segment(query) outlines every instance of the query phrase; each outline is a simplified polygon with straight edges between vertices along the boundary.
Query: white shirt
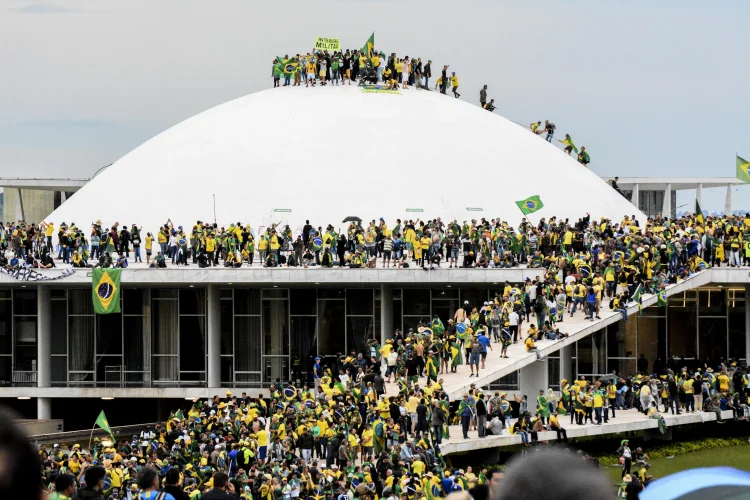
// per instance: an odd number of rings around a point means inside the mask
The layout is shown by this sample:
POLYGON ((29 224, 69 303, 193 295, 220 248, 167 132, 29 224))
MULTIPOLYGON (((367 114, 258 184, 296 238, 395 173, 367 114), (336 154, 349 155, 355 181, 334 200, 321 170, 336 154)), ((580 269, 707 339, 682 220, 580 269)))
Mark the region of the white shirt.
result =
POLYGON ((565 284, 567 285, 576 281, 576 279, 574 276, 570 275, 567 275, 565 279, 565 284))
POLYGON ((517 313, 518 312, 512 311, 509 315, 508 320, 509 318, 509 325, 512 326, 517 326, 518 324, 519 317, 517 313))

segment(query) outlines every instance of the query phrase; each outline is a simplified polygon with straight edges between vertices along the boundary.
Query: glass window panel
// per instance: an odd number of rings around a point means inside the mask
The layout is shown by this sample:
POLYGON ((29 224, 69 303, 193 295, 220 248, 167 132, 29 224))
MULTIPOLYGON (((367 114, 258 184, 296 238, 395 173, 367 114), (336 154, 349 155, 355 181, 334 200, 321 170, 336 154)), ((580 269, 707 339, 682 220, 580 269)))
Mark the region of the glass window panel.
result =
POLYGON ((0 290, 0 300, 5 299, 11 299, 12 297, 12 290, 10 289, 2 289, 4 290, 0 290))
POLYGON ((290 293, 291 315, 315 315, 317 303, 316 293, 316 289, 291 289, 290 293))
MULTIPOLYGON (((37 299, 35 290, 14 290, 13 298, 14 312, 17 315, 37 315, 37 299)), ((89 304, 92 304, 91 299, 90 290, 88 290, 88 294, 89 304)))
POLYGON ((67 298, 67 294, 66 289, 62 289, 52 288, 50 291, 50 297, 53 299, 65 299, 67 298))
POLYGON ((729 350, 728 354, 730 358, 739 359, 745 359, 746 351, 745 313, 745 302, 736 301, 735 307, 729 308, 729 350))
POLYGON ((125 370, 130 371, 145 371, 147 364, 147 357, 148 353, 145 339, 147 338, 146 333, 150 325, 148 318, 139 316, 127 316, 123 318, 125 334, 124 339, 124 360, 125 370))
POLYGON ((401 300, 393 300, 393 314, 394 322, 393 326, 395 331, 397 329, 403 331, 402 303, 401 300))
POLYGON ((122 366, 122 356, 98 356, 96 362, 96 372, 97 386, 102 387, 117 387, 121 385, 123 381, 122 366))
MULTIPOLYGON (((374 322, 373 331, 378 340, 381 338, 381 332, 382 328, 381 321, 381 303, 380 299, 375 301, 374 322)), ((387 332, 389 335, 385 338, 391 338, 391 332, 387 332)))
POLYGON ((178 381, 178 360, 177 356, 154 356, 152 359, 152 381, 156 384, 162 384, 166 382, 174 382, 178 381))
POLYGON ((292 376, 294 380, 299 380, 310 383, 312 382, 312 367, 314 358, 317 354, 317 337, 316 332, 317 318, 308 316, 291 316, 291 345, 292 367, 292 376))
POLYGON ((0 355, 8 355, 12 354, 12 320, 13 316, 11 313, 12 302, 7 300, 0 300, 0 355))
POLYGON ((323 299, 318 301, 318 330, 319 354, 324 355, 344 353, 346 348, 345 314, 343 301, 323 299))
POLYGON ((36 345, 37 325, 36 317, 20 317, 16 316, 14 324, 15 336, 15 342, 16 348, 25 345, 36 345))
POLYGON ((91 296, 91 289, 70 289, 68 295, 68 308, 69 314, 94 314, 93 308, 93 304, 91 296))
POLYGON ((425 316, 403 316, 403 330, 405 335, 409 334, 410 328, 413 332, 417 332, 419 325, 422 321, 426 321, 429 319, 425 316))
POLYGON ((643 308, 641 316, 658 317, 663 317, 667 314, 665 308, 660 308, 656 305, 652 306, 643 308))
POLYGON ((638 352, 638 358, 640 359, 642 354, 647 359, 649 370, 653 371, 654 364, 659 359, 658 365, 663 366, 665 355, 665 342, 666 320, 662 318, 651 318, 642 316, 637 318, 638 327, 637 325, 638 340, 637 344, 638 352))
POLYGON ((669 358, 673 355, 679 358, 684 357, 692 360, 696 357, 697 349, 696 339, 697 335, 697 305, 694 303, 685 303, 684 306, 673 306, 671 300, 668 309, 668 346, 669 358))
POLYGON ((519 390, 519 371, 514 371, 490 384, 490 388, 493 390, 519 390))
POLYGON ((67 303, 63 300, 53 300, 51 303, 51 313, 52 317, 51 328, 51 354, 67 354, 67 303))
POLYGON ((233 374, 233 356, 221 356, 220 360, 221 368, 221 380, 222 384, 229 385, 234 385, 233 374))
POLYGON ((236 373, 235 378, 235 383, 239 385, 258 387, 262 387, 261 380, 262 373, 236 373))
MULTIPOLYGON (((92 316, 71 316, 69 319, 69 349, 68 353, 69 369, 72 371, 93 371, 94 365, 95 318, 92 316)), ((75 375, 71 375, 71 380, 79 380, 75 375)))
POLYGON ((346 299, 347 307, 347 314, 352 315, 373 315, 373 289, 348 289, 346 299))
POLYGON ((97 338, 96 351, 98 355, 117 355, 122 354, 122 320, 123 318, 121 314, 107 314, 103 315, 97 315, 97 338))
POLYGON ((233 290, 230 288, 221 288, 220 291, 220 298, 225 299, 223 298, 232 299, 233 297, 233 290))
MULTIPOLYGON (((240 316, 234 318, 234 332, 235 338, 234 351, 235 368, 236 372, 254 371, 261 372, 261 317, 244 317, 240 316)), ((236 375, 238 382, 239 377, 236 375)))
POLYGON ((488 289, 461 289, 461 294, 460 296, 462 303, 469 302, 469 304, 467 312, 471 312, 472 308, 476 307, 478 309, 483 306, 484 302, 488 300, 488 289))
POLYGON ((737 289, 728 289, 728 306, 731 308, 741 306, 741 304, 745 299, 745 290, 741 288, 737 289))
POLYGON ((289 358, 284 356, 285 357, 264 357, 264 380, 267 382, 274 382, 278 383, 286 381, 289 379, 289 358))
POLYGON ((179 348, 180 354, 180 371, 201 371, 205 370, 206 358, 206 322, 205 317, 197 316, 180 316, 179 348))
POLYGON ((338 288, 322 288, 318 290, 318 299, 345 299, 345 290, 338 288))
POLYGON ((263 299, 276 298, 288 298, 288 289, 273 288, 263 289, 263 299))
POLYGON ((179 331, 177 309, 177 301, 152 300, 152 354, 161 354, 178 355, 178 335, 179 331))
POLYGON ((557 391, 560 387, 559 381, 561 380, 560 365, 560 358, 548 358, 548 367, 549 387, 557 391))
POLYGON ((609 357, 635 357, 636 353, 636 321, 629 321, 627 325, 621 321, 607 326, 607 349, 609 357))
POLYGON ((288 308, 289 304, 287 300, 263 300, 264 355, 289 355, 289 322, 288 308))
POLYGON ((0 356, 0 387, 8 387, 12 385, 12 356, 0 356))
POLYGON ((148 299, 148 290, 139 288, 125 288, 122 290, 123 314, 133 314, 138 315, 143 314, 143 305, 148 299))
POLYGON ((701 360, 708 362, 709 366, 718 366, 718 362, 726 359, 727 353, 727 343, 728 339, 727 322, 726 318, 700 318, 698 323, 699 341, 699 349, 698 353, 701 360))
POLYGON ((459 300, 459 288, 437 288, 432 290, 432 298, 434 299, 438 298, 445 299, 454 299, 459 300))
POLYGON ((260 315, 260 289, 238 289, 240 288, 234 290, 234 300, 235 314, 247 314, 260 315))
POLYGON ((608 359, 608 371, 610 374, 612 370, 615 370, 618 375, 622 377, 626 377, 635 375, 637 370, 636 365, 636 359, 608 359))
POLYGON ((446 327, 449 319, 452 319, 459 305, 459 299, 445 300, 432 300, 432 312, 433 318, 436 314, 440 319, 446 327))
POLYGON ((189 314, 206 315, 206 296, 205 289, 199 288, 189 288, 179 290, 179 310, 180 314, 189 314))
POLYGON ((52 384, 60 384, 67 385, 68 363, 67 356, 53 356, 51 359, 51 380, 52 384))
POLYGON ((221 300, 220 303, 221 338, 221 348, 220 353, 223 355, 233 355, 233 324, 232 301, 228 300, 221 300))
POLYGON ((354 350, 357 354, 362 353, 368 360, 370 351, 366 346, 367 339, 373 338, 374 334, 373 329, 373 322, 371 317, 348 317, 347 342, 348 353, 354 350))
POLYGON ((592 340, 590 337, 581 340, 577 342, 577 367, 576 374, 593 374, 593 359, 592 340))
POLYGON ((606 374, 606 362, 607 358, 606 343, 606 331, 600 330, 592 334, 592 349, 593 373, 598 374, 606 374))
POLYGON ((158 299, 178 299, 178 289, 156 288, 152 290, 152 297, 158 299))
POLYGON ((403 311, 405 315, 420 315, 425 318, 429 317, 430 313, 430 289, 403 289, 403 311))
POLYGON ((727 310, 726 289, 723 288, 719 289, 698 289, 698 300, 699 316, 725 316, 727 310))

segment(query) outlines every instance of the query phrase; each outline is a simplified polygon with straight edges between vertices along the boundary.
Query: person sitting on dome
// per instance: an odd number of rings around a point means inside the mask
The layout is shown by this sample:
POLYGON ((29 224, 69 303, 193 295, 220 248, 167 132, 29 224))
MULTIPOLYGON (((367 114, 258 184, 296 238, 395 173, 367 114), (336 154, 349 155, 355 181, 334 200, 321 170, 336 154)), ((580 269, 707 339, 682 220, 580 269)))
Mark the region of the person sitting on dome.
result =
POLYGON ((276 253, 274 252, 269 252, 265 260, 265 266, 268 267, 277 267, 277 260, 276 253))

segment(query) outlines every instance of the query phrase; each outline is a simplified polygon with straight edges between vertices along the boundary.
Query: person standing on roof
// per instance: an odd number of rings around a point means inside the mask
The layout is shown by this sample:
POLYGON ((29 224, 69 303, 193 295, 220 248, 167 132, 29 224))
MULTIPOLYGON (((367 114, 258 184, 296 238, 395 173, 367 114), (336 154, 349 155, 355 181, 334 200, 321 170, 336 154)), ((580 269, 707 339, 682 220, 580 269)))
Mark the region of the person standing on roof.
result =
POLYGON ((480 91, 480 105, 482 108, 486 108, 487 94, 487 85, 484 85, 482 89, 480 91))
POLYGON ((452 72, 451 80, 452 86, 452 91, 453 93, 455 98, 459 98, 460 94, 457 93, 458 85, 458 77, 457 77, 455 72, 452 72))

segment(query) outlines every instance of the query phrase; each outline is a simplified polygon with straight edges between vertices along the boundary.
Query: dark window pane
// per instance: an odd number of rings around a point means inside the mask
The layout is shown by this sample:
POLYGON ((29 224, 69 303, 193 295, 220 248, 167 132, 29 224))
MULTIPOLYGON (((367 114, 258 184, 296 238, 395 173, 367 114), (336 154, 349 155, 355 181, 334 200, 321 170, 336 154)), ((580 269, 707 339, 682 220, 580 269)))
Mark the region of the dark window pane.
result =
POLYGON ((606 374, 606 362, 607 358, 606 347, 606 331, 600 330, 591 335, 593 341, 592 346, 593 374, 606 374))
POLYGON ((221 355, 233 355, 233 324, 232 301, 228 300, 221 300, 220 303, 221 338, 221 355))
POLYGON ((696 342, 697 328, 697 305, 694 303, 684 303, 684 306, 674 306, 670 300, 668 311, 668 346, 669 356, 676 355, 678 358, 683 357, 691 359, 696 358, 697 348, 696 342))
POLYGON ((728 289, 729 299, 729 308, 736 307, 745 300, 745 290, 741 288, 737 289, 728 289))
POLYGON ((271 288, 263 290, 263 299, 274 298, 288 298, 288 289, 271 288))
POLYGON ((17 316, 14 318, 15 342, 16 347, 27 345, 36 345, 37 329, 37 321, 36 317, 21 317, 17 316))
POLYGON ((620 321, 616 323, 612 324, 607 327, 607 348, 609 357, 634 357, 636 349, 636 330, 635 321, 630 321, 626 324, 620 321))
POLYGON ((283 382, 289 380, 289 361, 288 357, 268 357, 264 359, 264 380, 267 382, 283 382))
POLYGON ((727 328, 727 320, 724 318, 700 318, 698 323, 699 329, 699 356, 702 361, 709 361, 709 366, 718 366, 718 362, 726 359, 727 351, 727 339, 728 335, 727 328))
POLYGON ((221 366, 221 380, 222 384, 233 385, 233 356, 221 356, 220 360, 221 366))
POLYGON ((180 316, 180 339, 179 343, 180 351, 180 371, 201 371, 205 370, 206 356, 206 323, 204 317, 196 316, 180 316))
POLYGON ((324 355, 343 353, 346 347, 345 340, 345 319, 344 302, 337 300, 318 300, 318 332, 319 354, 324 355))
POLYGON ((136 288, 138 289, 130 288, 126 288, 122 290, 123 302, 123 310, 124 314, 136 314, 138 315, 143 314, 143 305, 147 300, 149 295, 147 289, 136 288))
POLYGON ((447 299, 459 299, 459 288, 439 288, 432 290, 432 298, 434 299, 438 298, 447 299))
POLYGON ((726 289, 723 288, 719 289, 698 289, 698 298, 699 316, 722 316, 726 315, 727 304, 726 295, 726 289))
POLYGON ((666 320, 662 318, 651 318, 642 316, 637 318, 638 346, 638 359, 643 355, 648 362, 649 369, 653 371, 654 364, 657 358, 661 358, 663 367, 663 361, 665 358, 665 340, 666 320))
MULTIPOLYGON (((178 380, 178 356, 153 356, 151 364, 152 373, 151 377, 153 382, 157 385, 163 385, 167 382, 174 382, 178 380)), ((131 376, 128 380, 134 380, 131 376)))
POLYGON ((337 288, 322 288, 318 290, 318 299, 345 299, 345 290, 337 288))
POLYGON ((54 288, 50 290, 50 297, 53 299, 64 299, 68 296, 65 289, 60 289, 54 288))
POLYGON ((7 387, 11 386, 12 378, 12 356, 0 356, 0 387, 7 387))
POLYGON ((178 355, 178 328, 177 301, 152 300, 152 354, 161 354, 178 355))
POLYGON ((109 355, 122 354, 122 314, 106 314, 104 315, 97 315, 97 340, 96 351, 98 355, 109 355))
POLYGON ((447 326, 448 319, 452 319, 459 305, 459 299, 445 300, 432 300, 432 312, 433 318, 436 314, 440 318, 443 324, 447 326))
POLYGON ((430 313, 430 289, 403 289, 403 311, 405 315, 420 315, 425 317, 428 317, 430 313))
POLYGON ((90 289, 69 289, 68 300, 69 314, 94 314, 93 307, 92 297, 90 289))
POLYGON ((348 353, 354 350, 356 354, 362 353, 368 360, 370 352, 366 345, 367 340, 374 337, 373 326, 373 322, 371 317, 348 317, 347 344, 348 353))
POLYGON ((562 378, 560 372, 560 358, 553 358, 549 357, 548 360, 548 373, 549 387, 556 391, 560 386, 559 382, 562 378))
POLYGON ((347 296, 346 300, 347 304, 347 314, 352 315, 372 315, 373 311, 373 289, 349 289, 347 292, 347 296))
POLYGON ((117 387, 121 385, 123 377, 122 372, 122 357, 118 356, 98 356, 96 361, 97 365, 96 369, 97 387, 117 387))
POLYGON ((8 355, 12 354, 12 321, 13 317, 11 311, 12 302, 7 300, 0 300, 0 355, 8 355))
POLYGON ((152 298, 171 299, 178 299, 178 289, 154 288, 156 289, 152 289, 152 298))
POLYGON ((594 373, 593 360, 592 339, 590 338, 585 338, 577 342, 577 367, 576 374, 582 374, 589 375, 594 373))
MULTIPOLYGON (((37 315, 37 305, 36 290, 14 290, 14 296, 13 300, 14 306, 14 313, 18 315, 37 315)), ((90 290, 88 291, 89 303, 91 303, 91 299, 90 290)))
POLYGON ((468 301, 469 303, 467 312, 471 312, 472 308, 476 307, 478 309, 483 306, 484 302, 488 300, 488 289, 461 289, 461 294, 460 296, 462 303, 468 301))
MULTIPOLYGON (((234 317, 235 327, 234 333, 235 337, 234 351, 235 369, 236 372, 261 371, 261 365, 260 361, 261 353, 261 322, 260 317, 234 317)), ((236 374, 237 381, 240 380, 238 374, 236 374)))
POLYGON ((54 384, 62 384, 67 385, 67 356, 53 356, 51 359, 51 382, 54 384))
POLYGON ((233 297, 233 290, 230 288, 221 288, 220 291, 220 298, 225 299, 223 298, 232 299, 233 297))
POLYGON ((316 289, 291 289, 290 293, 291 315, 306 315, 308 314, 312 315, 316 314, 316 289))
POLYGON ((125 370, 130 371, 144 371, 146 364, 146 344, 145 346, 146 333, 150 325, 147 317, 126 317, 124 319, 124 328, 126 333, 124 339, 124 356, 125 370))
POLYGON ((256 289, 234 289, 234 300, 235 314, 260 314, 260 290, 256 289))
POLYGON ((263 300, 263 311, 264 355, 289 355, 289 330, 288 301, 284 300, 263 300))
POLYGON ((312 374, 311 372, 314 358, 317 354, 317 338, 316 331, 317 317, 291 316, 291 348, 293 379, 298 379, 303 382, 312 383, 312 374))
POLYGON ((618 375, 624 377, 631 376, 635 374, 637 369, 636 366, 636 359, 609 359, 608 362, 608 372, 615 370, 618 375))
POLYGON ((745 310, 746 304, 744 301, 737 301, 734 307, 730 307, 729 312, 729 358, 744 359, 746 354, 745 310))
MULTIPOLYGON (((68 358, 70 371, 93 371, 94 365, 95 318, 91 316, 71 316, 69 319, 69 345, 68 358)), ((71 381, 82 380, 78 375, 71 374, 71 381)))
MULTIPOLYGON (((63 300, 52 300, 51 305, 52 322, 51 325, 51 354, 67 354, 67 303, 63 300)), ((2 342, 0 332, 0 345, 2 342)), ((1 301, 0 303, 0 309, 2 308, 1 301)), ((0 310, 0 316, 3 314, 0 310)), ((1 325, 3 320, 0 320, 1 325)))
POLYGON ((179 295, 180 309, 180 314, 189 314, 206 315, 206 296, 205 289, 199 288, 192 288, 190 289, 181 289, 179 295))

